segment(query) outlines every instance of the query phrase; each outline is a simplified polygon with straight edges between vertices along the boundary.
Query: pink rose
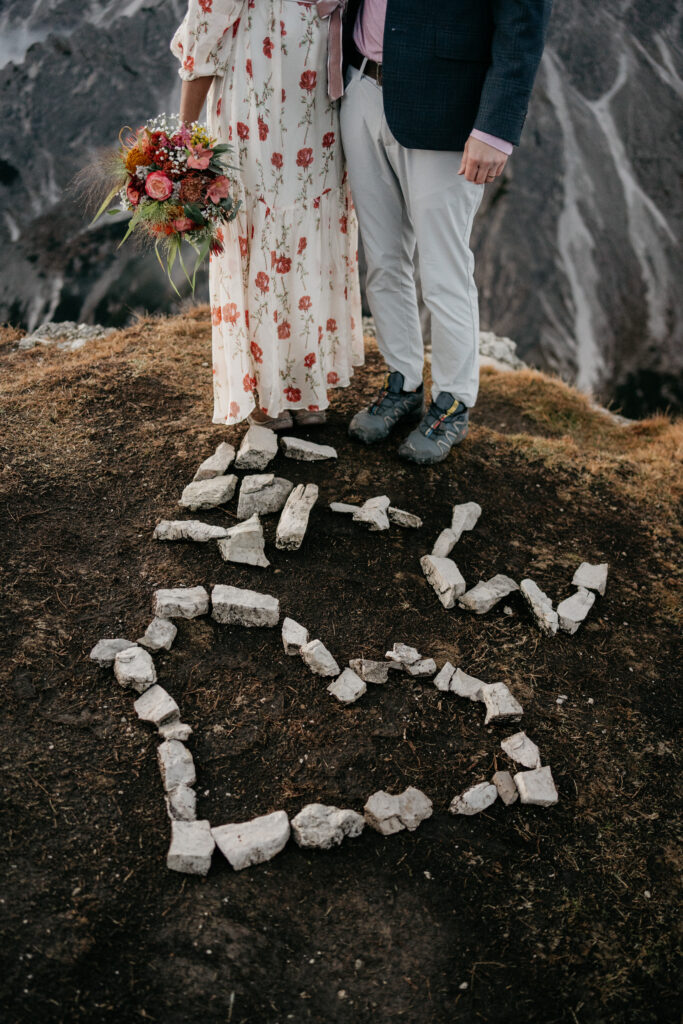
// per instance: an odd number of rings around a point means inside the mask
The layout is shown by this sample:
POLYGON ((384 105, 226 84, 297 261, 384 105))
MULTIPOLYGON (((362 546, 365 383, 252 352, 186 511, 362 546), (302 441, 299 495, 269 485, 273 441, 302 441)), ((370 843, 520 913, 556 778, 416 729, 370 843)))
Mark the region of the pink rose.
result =
POLYGON ((140 199, 140 194, 138 190, 134 186, 129 184, 127 187, 127 197, 129 201, 133 206, 138 206, 140 199))
POLYGON ((190 218, 182 217, 174 220, 173 222, 173 226, 176 232, 183 232, 188 231, 196 227, 195 222, 190 218))
POLYGON ((229 194, 229 181, 227 177, 223 176, 218 176, 208 189, 206 194, 208 199, 216 204, 222 199, 227 198, 229 194))
POLYGON ((160 171, 153 171, 147 177, 145 184, 145 191, 153 200, 162 201, 168 199, 172 193, 173 187, 172 183, 166 174, 160 171))

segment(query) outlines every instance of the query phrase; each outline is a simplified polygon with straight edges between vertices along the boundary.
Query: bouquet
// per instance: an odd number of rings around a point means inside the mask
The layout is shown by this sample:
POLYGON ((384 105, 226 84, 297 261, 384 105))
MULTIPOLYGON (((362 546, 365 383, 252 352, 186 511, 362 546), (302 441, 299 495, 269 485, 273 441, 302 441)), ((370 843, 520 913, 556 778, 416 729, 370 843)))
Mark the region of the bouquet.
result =
POLYGON ((241 204, 230 196, 230 182, 225 172, 230 169, 224 162, 231 148, 226 144, 218 144, 198 121, 187 125, 176 116, 160 115, 135 131, 122 128, 119 148, 101 158, 98 175, 111 187, 93 219, 93 224, 103 215, 112 200, 118 198, 120 205, 109 213, 128 212, 132 215, 121 246, 134 232, 137 238, 153 243, 156 254, 175 291, 179 294, 170 274, 177 258, 194 292, 197 270, 209 253, 213 255, 223 252, 222 225, 234 219, 241 204), (187 241, 195 251, 196 259, 192 278, 188 273, 182 255, 182 241, 187 241))

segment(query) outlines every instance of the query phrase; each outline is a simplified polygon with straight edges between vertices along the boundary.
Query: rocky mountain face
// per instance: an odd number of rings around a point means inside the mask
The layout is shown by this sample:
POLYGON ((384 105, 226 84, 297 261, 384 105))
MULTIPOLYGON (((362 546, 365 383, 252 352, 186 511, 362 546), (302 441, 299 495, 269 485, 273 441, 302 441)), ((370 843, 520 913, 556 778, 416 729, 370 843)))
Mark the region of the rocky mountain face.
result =
MULTIPOLYGON (((682 369, 683 277, 679 244, 683 213, 678 162, 681 145, 679 106, 683 89, 682 4, 663 0, 565 0, 557 3, 523 142, 501 184, 489 190, 474 231, 483 326, 516 339, 523 359, 558 373, 604 399, 617 400, 631 416, 659 407, 683 405, 682 369)), ((91 228, 69 186, 75 173, 98 147, 112 143, 123 124, 136 125, 158 112, 178 109, 178 79, 168 43, 185 9, 184 0, 89 0, 76 6, 69 0, 3 0, 0 10, 0 105, 4 129, 0 148, 0 320, 31 328, 48 319, 74 319, 121 325, 137 310, 174 311, 178 302, 154 259, 129 245, 117 251, 122 225, 111 217, 91 228)))

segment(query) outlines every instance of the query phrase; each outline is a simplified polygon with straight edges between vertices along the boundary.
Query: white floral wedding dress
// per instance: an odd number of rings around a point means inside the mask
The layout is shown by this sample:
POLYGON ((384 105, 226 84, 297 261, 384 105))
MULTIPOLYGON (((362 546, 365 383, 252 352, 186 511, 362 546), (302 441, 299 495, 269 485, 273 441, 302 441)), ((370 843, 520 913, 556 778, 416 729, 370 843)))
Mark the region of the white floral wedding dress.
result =
POLYGON ((233 424, 244 419, 258 403, 273 418, 287 408, 317 411, 328 407, 328 388, 347 386, 355 366, 363 362, 362 320, 357 265, 357 224, 350 197, 340 139, 338 102, 330 102, 327 91, 328 21, 320 19, 314 4, 283 0, 190 0, 188 11, 171 44, 184 79, 216 75, 208 100, 208 126, 212 135, 232 144, 233 191, 244 204, 236 220, 223 228, 224 254, 210 258, 210 287, 213 340, 214 422, 233 424))

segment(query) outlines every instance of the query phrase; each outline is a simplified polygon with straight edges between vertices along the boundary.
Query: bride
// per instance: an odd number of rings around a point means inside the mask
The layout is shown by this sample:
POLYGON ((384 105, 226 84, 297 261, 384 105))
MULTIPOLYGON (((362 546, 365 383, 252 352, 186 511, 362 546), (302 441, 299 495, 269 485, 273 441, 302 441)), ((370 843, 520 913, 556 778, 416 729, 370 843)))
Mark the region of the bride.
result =
MULTIPOLYGON (((233 193, 243 203, 236 220, 223 228, 224 253, 210 258, 210 287, 213 345, 214 422, 234 424, 246 418, 278 430, 291 427, 293 414, 299 425, 324 423, 329 388, 348 386, 355 365, 363 363, 362 321, 357 264, 357 223, 351 202, 340 137, 338 103, 328 96, 328 46, 336 46, 342 3, 293 0, 189 0, 188 10, 171 43, 183 79, 180 115, 185 122, 198 120, 207 95, 209 133, 232 146, 233 193)), ((336 50, 330 62, 330 90, 336 74, 336 50)))

